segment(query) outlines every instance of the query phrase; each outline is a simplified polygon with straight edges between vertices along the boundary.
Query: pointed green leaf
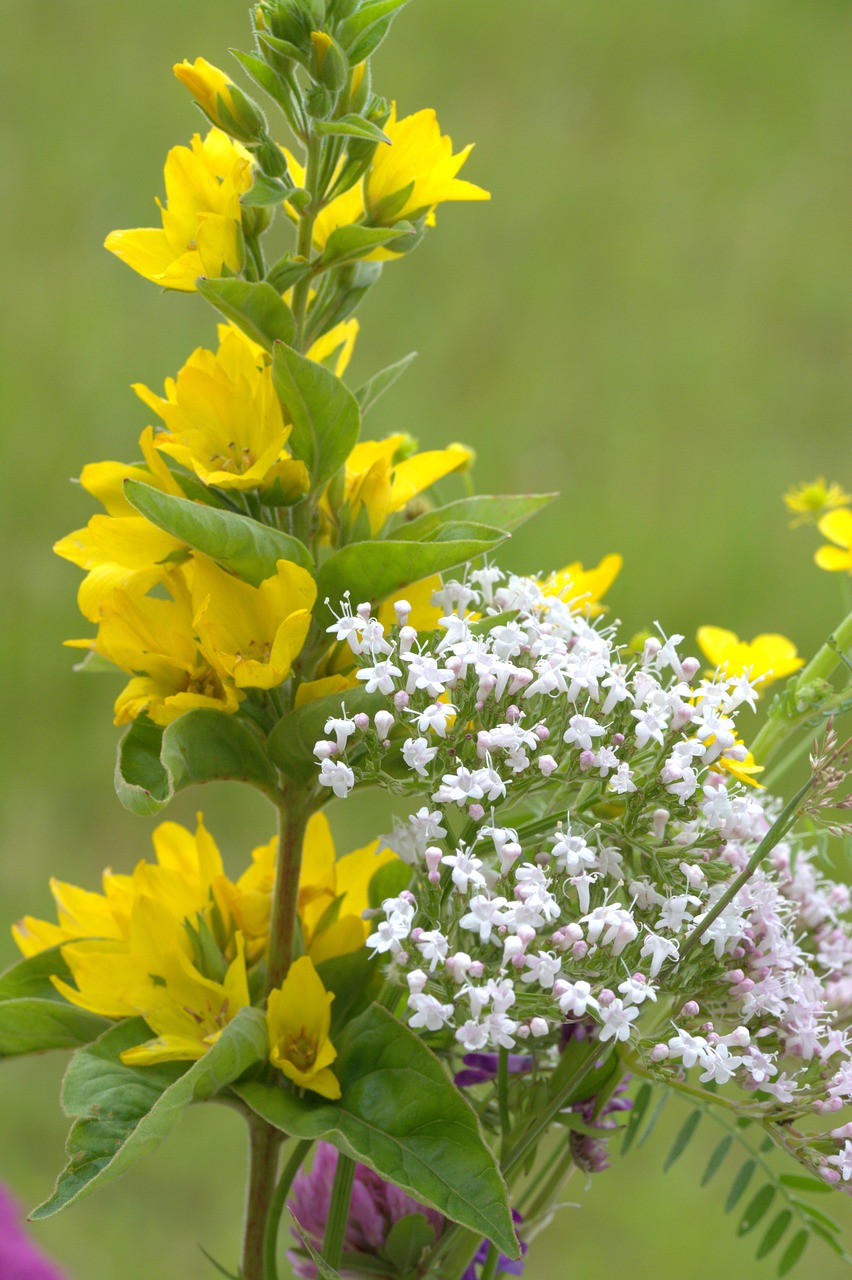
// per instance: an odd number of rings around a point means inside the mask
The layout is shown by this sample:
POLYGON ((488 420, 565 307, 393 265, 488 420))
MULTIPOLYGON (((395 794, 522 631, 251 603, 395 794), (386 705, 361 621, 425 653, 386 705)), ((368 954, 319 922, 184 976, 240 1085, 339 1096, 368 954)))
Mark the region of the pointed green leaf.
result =
POLYGON ((394 538, 410 540, 430 539, 439 528, 460 521, 472 521, 511 532, 533 516, 554 500, 557 494, 523 494, 506 496, 490 495, 476 495, 461 499, 429 512, 404 525, 394 532, 394 538))
POLYGON ((101 1034, 110 1024, 107 1020, 67 1003, 50 980, 53 975, 66 979, 70 977, 70 972, 61 954, 61 948, 56 946, 20 961, 0 975, 0 1057, 8 1057, 60 1048, 75 1048, 88 1043, 101 1034))
POLYGON ((648 1082, 644 1082, 639 1089, 630 1112, 622 1143, 621 1152, 622 1156, 626 1154, 633 1144, 637 1135, 652 1097, 652 1087, 648 1082))
POLYGON ((809 1219, 812 1224, 818 1224, 838 1234, 842 1230, 841 1225, 834 1219, 816 1208, 812 1205, 795 1197, 791 1197, 791 1202, 809 1219))
POLYGON ((51 981, 53 974, 65 980, 71 977, 70 971, 61 954, 61 946, 54 946, 17 962, 0 975, 0 1001, 23 999, 53 1000, 62 1004, 64 1000, 51 981))
POLYGON ((293 454, 304 461, 315 485, 329 479, 343 463, 357 441, 360 428, 360 417, 357 402, 342 380, 325 367, 302 356, 282 342, 275 344, 273 352, 273 379, 279 396, 294 424, 288 443, 293 454))
POLYGON ((277 290, 284 292, 309 275, 312 269, 310 264, 287 253, 268 271, 267 280, 277 290))
POLYGON ((378 126, 371 121, 356 114, 348 114, 334 120, 324 121, 317 121, 314 125, 314 131, 318 134, 325 136, 338 136, 353 137, 383 143, 389 145, 391 140, 378 126))
POLYGON ((456 568, 491 550, 503 541, 507 535, 495 530, 487 538, 420 544, 394 540, 352 543, 333 554, 322 567, 318 575, 318 594, 315 612, 319 622, 324 625, 331 621, 332 614, 325 602, 326 598, 336 610, 348 589, 354 602, 379 601, 415 582, 437 573, 456 568))
POLYGON ((742 1236, 749 1233, 763 1218, 771 1206, 775 1196, 775 1188, 770 1184, 765 1184, 752 1198, 746 1208, 737 1226, 737 1235, 742 1236))
POLYGON ((135 1160, 156 1148, 165 1139, 189 1103, 213 1097, 268 1054, 265 1018, 260 1009, 242 1009, 205 1055, 186 1070, 184 1064, 160 1064, 142 1067, 127 1067, 120 1061, 120 1052, 150 1039, 151 1031, 141 1019, 125 1020, 112 1027, 92 1045, 77 1052, 71 1062, 63 1086, 63 1105, 68 1115, 76 1117, 66 1145, 69 1161, 49 1199, 32 1212, 33 1220, 48 1217, 123 1173, 135 1160))
POLYGON ((715 1148, 711 1155, 702 1177, 700 1185, 703 1187, 711 1180, 723 1162, 733 1142, 733 1136, 729 1134, 722 1139, 715 1148))
POLYGON ((834 1189, 830 1184, 816 1178, 806 1175, 782 1173, 779 1177, 779 1182, 786 1187, 801 1191, 820 1194, 832 1193, 834 1189))
POLYGON ((287 1206, 290 1219, 298 1237, 301 1242, 305 1252, 311 1259, 321 1280, 341 1280, 340 1273, 331 1267, 317 1250, 312 1245, 291 1208, 287 1206))
POLYGON ((293 189, 292 184, 287 183, 278 178, 267 176, 255 169, 253 186, 240 198, 240 204, 249 207, 264 207, 275 206, 284 202, 293 189))
POLYGON ((637 1148, 640 1149, 644 1146, 651 1136, 655 1128, 661 1112, 668 1103, 672 1095, 670 1091, 665 1091, 661 1095, 643 1132, 639 1138, 637 1144, 637 1148))
POLYGON ((756 1169, 756 1163, 755 1159, 748 1159, 738 1170, 727 1196, 724 1207, 725 1214, 731 1212, 743 1195, 756 1169))
POLYGON ((505 1186, 495 1159, 484 1140, 474 1111, 452 1084, 443 1067, 419 1037, 376 1004, 345 1028, 336 1043, 339 1055, 333 1067, 342 1088, 342 1098, 334 1104, 309 1093, 300 1098, 293 1092, 257 1083, 244 1084, 235 1091, 258 1114, 283 1131, 304 1139, 325 1139, 425 1204, 492 1241, 511 1258, 519 1255, 505 1186))
POLYGON ((778 1243, 787 1229, 792 1218, 792 1212, 788 1209, 784 1209, 777 1215, 767 1229, 756 1252, 756 1259, 760 1260, 768 1255, 778 1243))
POLYGON ((295 332, 295 323, 290 309, 275 288, 266 281, 250 282, 234 278, 215 279, 200 277, 196 283, 197 291, 222 314, 237 325, 254 341, 271 351, 273 342, 278 341, 291 342, 295 332))
POLYGON ((354 225, 340 227, 333 231, 327 240, 322 256, 322 262, 325 267, 334 267, 366 257, 375 249, 410 235, 413 230, 410 224, 405 223, 392 227, 369 227, 354 225))
POLYGON ((376 0, 364 6, 341 26, 339 36, 341 42, 347 50, 350 61, 355 64, 370 56, 385 38, 398 11, 406 4, 409 0, 376 0))
POLYGON ((791 1240, 782 1256, 776 1273, 779 1278, 788 1274, 795 1266, 801 1257, 807 1245, 810 1236, 806 1229, 801 1229, 791 1240))
POLYGON ((145 816, 156 814, 169 803, 175 793, 192 785, 213 781, 241 781, 254 786, 266 794, 274 794, 276 787, 276 774, 255 733, 234 716, 208 708, 197 708, 186 713, 163 729, 140 717, 130 727, 119 744, 115 775, 115 787, 120 800, 129 811, 145 816))
POLYGON ((268 737, 267 748, 274 763, 294 780, 302 782, 316 776, 317 769, 312 750, 318 739, 324 736, 324 725, 329 717, 340 715, 342 705, 350 717, 362 711, 370 714, 386 705, 386 699, 380 694, 367 694, 363 685, 320 698, 295 709, 280 720, 268 737))
POLYGON ((274 575, 278 560, 290 561, 313 573, 313 561, 307 549, 298 539, 261 523, 247 516, 169 495, 137 481, 127 480, 124 486, 125 495, 132 506, 153 523, 214 560, 252 585, 257 587, 265 579, 274 575))
POLYGON ((450 542, 470 541, 489 542, 506 536, 506 532, 502 529, 468 520, 461 519, 438 524, 426 529, 422 537, 408 538, 408 526, 403 524, 393 531, 393 540, 397 541, 430 544, 450 542))
POLYGON ((363 417, 368 411, 381 397, 404 373, 415 358, 417 353, 412 352, 400 360, 378 372, 364 384, 355 394, 363 417))
POLYGON ((679 1130, 663 1164, 664 1173, 678 1160, 685 1150, 694 1134, 702 1114, 700 1110, 696 1109, 690 1113, 679 1130))

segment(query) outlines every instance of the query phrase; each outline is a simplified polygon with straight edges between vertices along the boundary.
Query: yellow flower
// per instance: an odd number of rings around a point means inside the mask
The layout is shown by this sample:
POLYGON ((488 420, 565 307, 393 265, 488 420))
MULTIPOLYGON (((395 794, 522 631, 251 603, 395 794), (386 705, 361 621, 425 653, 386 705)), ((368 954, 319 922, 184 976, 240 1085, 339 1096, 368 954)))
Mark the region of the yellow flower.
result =
POLYGON ((268 364, 254 353, 259 349, 236 330, 225 326, 217 353, 200 348, 191 355, 175 379, 166 380, 164 397, 160 397, 141 384, 133 385, 138 395, 164 422, 168 431, 155 437, 156 447, 195 474, 207 485, 240 490, 255 488, 267 483, 281 456, 292 426, 285 423, 268 364))
POLYGON ((286 560, 278 561, 276 574, 266 579, 256 588, 233 577, 204 556, 196 556, 194 563, 193 585, 194 623, 203 649, 220 671, 231 677, 238 688, 272 688, 285 680, 304 643, 311 621, 310 611, 316 598, 316 582, 307 571, 286 560))
POLYGON ((283 984, 268 995, 267 1020, 270 1048, 270 1061, 297 1085, 332 1100, 341 1097, 339 1082, 330 1068, 338 1054, 329 1038, 330 1024, 330 1005, 334 997, 327 992, 310 959, 306 955, 293 962, 283 984))
POLYGON ((95 639, 66 642, 71 646, 91 649, 134 676, 115 703, 115 724, 125 724, 145 712, 157 724, 166 725, 188 710, 198 707, 208 707, 231 713, 237 709, 239 696, 225 677, 229 675, 199 649, 190 598, 184 574, 176 570, 166 577, 172 599, 151 598, 116 589, 99 607, 100 626, 95 639))
POLYGON ((226 74, 199 56, 193 65, 186 60, 173 66, 174 74, 189 90, 198 104, 215 125, 244 142, 254 142, 265 132, 265 122, 257 106, 230 79, 226 74))
POLYGON ((121 1060, 129 1066, 148 1066, 154 1062, 181 1062, 202 1058, 240 1011, 250 1005, 243 936, 237 933, 237 954, 220 983, 206 978, 185 955, 177 951, 165 957, 159 982, 145 982, 132 991, 128 998, 135 1011, 143 1017, 157 1037, 122 1053, 121 1060))
MULTIPOLYGON (((752 753, 748 751, 743 759, 739 760, 723 753, 714 764, 713 768, 720 768, 731 775, 740 782, 758 789, 763 789, 762 784, 757 781, 756 775, 764 771, 765 766, 757 764, 752 753)), ((743 746, 739 742, 737 746, 743 746)))
POLYGON ((90 621, 97 621, 105 604, 116 590, 131 590, 140 595, 165 578, 173 565, 169 560, 187 552, 186 544, 158 528, 137 513, 131 516, 94 515, 85 528, 74 531, 54 544, 55 553, 88 571, 78 590, 78 605, 82 614, 90 621))
POLYGON ((366 178, 366 207, 377 221, 394 222, 428 212, 430 225, 434 223, 432 212, 437 204, 449 201, 490 200, 490 193, 475 185, 456 177, 472 150, 472 143, 453 156, 451 138, 441 134, 435 110, 425 109, 397 121, 395 103, 384 130, 392 145, 380 144, 376 151, 366 178), (401 208, 392 210, 390 216, 383 217, 380 204, 412 184, 413 188, 401 208))
POLYGON ((574 562, 552 575, 541 585, 546 592, 563 596, 573 612, 587 613, 591 618, 603 613, 604 607, 598 602, 615 580, 623 565, 623 557, 619 554, 609 554, 593 569, 585 570, 580 562, 574 562))
POLYGON ((401 510, 417 495, 448 474, 467 465, 473 456, 470 450, 459 444, 452 444, 447 449, 417 453, 398 462, 393 460, 407 440, 405 435, 397 434, 380 441, 364 441, 357 444, 346 459, 344 501, 349 503, 351 520, 355 520, 362 508, 366 508, 371 532, 375 536, 391 515, 401 510))
POLYGON ((815 481, 791 487, 783 499, 788 509, 799 517, 791 522, 791 527, 815 521, 818 516, 834 508, 845 506, 852 502, 852 497, 843 490, 841 486, 835 483, 827 484, 824 477, 818 477, 815 481))
POLYGON ((176 146, 168 154, 164 170, 167 204, 161 205, 162 229, 147 228, 113 231, 107 238, 104 246, 144 277, 166 288, 194 292, 196 279, 202 275, 216 277, 240 270, 242 255, 240 240, 240 197, 252 183, 251 158, 245 149, 214 127, 203 140, 195 133, 189 147, 176 146))
POLYGON ((363 920, 362 913, 369 905, 369 884, 377 870, 388 863, 398 861, 397 855, 387 848, 381 848, 377 840, 338 859, 328 822, 323 813, 316 813, 309 821, 305 837, 299 887, 298 908, 306 952, 315 964, 356 950, 364 944, 371 931, 369 923, 363 920), (330 910, 337 904, 336 914, 330 910))
POLYGON ((184 492, 155 447, 154 429, 148 426, 142 433, 139 440, 140 450, 144 459, 145 466, 108 461, 86 465, 80 475, 80 484, 102 504, 110 516, 134 516, 138 514, 125 497, 123 485, 125 480, 134 479, 174 496, 185 497, 184 492))
POLYGON ((852 573, 852 511, 845 509, 839 509, 826 514, 818 523, 818 528, 821 534, 837 546, 821 546, 815 554, 815 562, 820 568, 830 571, 846 571, 852 573))
POLYGON ((792 641, 779 634, 762 634, 749 641, 741 641, 735 633, 718 627, 704 626, 697 631, 697 640, 702 651, 714 666, 724 668, 728 677, 734 677, 745 674, 752 680, 761 679, 765 686, 789 675, 804 666, 804 660, 798 656, 796 648, 792 641))

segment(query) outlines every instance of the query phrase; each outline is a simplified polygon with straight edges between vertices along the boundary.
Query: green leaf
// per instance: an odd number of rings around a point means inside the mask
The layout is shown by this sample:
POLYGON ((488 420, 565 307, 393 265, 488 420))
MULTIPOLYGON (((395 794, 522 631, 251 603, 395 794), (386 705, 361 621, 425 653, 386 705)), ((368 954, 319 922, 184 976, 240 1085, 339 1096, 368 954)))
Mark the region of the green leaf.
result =
POLYGON ((737 1235, 742 1236, 749 1233, 763 1218, 770 1208, 775 1196, 775 1186, 767 1184, 756 1193, 747 1206, 738 1224, 737 1235))
POLYGON ((375 995, 375 988, 379 976, 377 962, 363 945, 355 951, 320 962, 316 968, 326 990, 332 992, 335 997, 331 1007, 331 1038, 335 1044, 337 1032, 344 1024, 360 1014, 368 1007, 375 995))
POLYGON ((267 738, 267 749, 276 766, 296 781, 304 782, 316 776, 317 766, 313 757, 313 748, 318 739, 324 736, 324 725, 329 717, 340 715, 342 705, 350 717, 362 711, 369 714, 387 705, 387 700, 382 694, 366 694, 363 685, 317 699, 298 708, 281 719, 267 738))
POLYGON ((738 1171, 732 1184, 725 1202, 724 1209, 725 1213, 731 1212, 743 1195, 756 1169, 756 1162, 753 1158, 745 1161, 738 1171))
POLYGON ((473 541, 485 542, 507 537, 505 531, 490 525, 484 525, 472 521, 459 520, 435 525, 426 532, 424 536, 408 538, 408 525, 403 524, 393 531, 393 540, 425 545, 448 542, 473 541))
POLYGON ((151 816, 164 808, 176 793, 192 785, 213 781, 241 781, 254 786, 269 796, 275 792, 277 780, 274 769, 255 734, 242 722, 229 714, 206 708, 197 708, 186 713, 162 730, 141 716, 133 723, 119 744, 115 775, 115 790, 126 808, 142 816, 151 816))
POLYGON ((701 1187, 707 1185, 722 1164, 733 1142, 733 1136, 729 1134, 720 1141, 712 1153, 701 1179, 701 1187))
POLYGON ((418 353, 412 352, 400 360, 378 372, 364 384, 355 394, 363 417, 368 411, 381 397, 402 375, 407 369, 415 358, 418 353))
POLYGON ((235 1091, 257 1114, 286 1133, 305 1139, 325 1139, 351 1158, 359 1160, 421 1202, 492 1241, 509 1257, 519 1256, 505 1185, 494 1157, 483 1138, 476 1115, 421 1039, 379 1006, 374 1005, 346 1027, 336 1041, 339 1056, 333 1065, 343 1093, 339 1102, 331 1103, 309 1093, 300 1099, 293 1092, 257 1083, 244 1084, 235 1091))
POLYGON ((672 1095, 670 1091, 665 1091, 661 1095, 647 1124, 644 1131, 639 1138, 637 1144, 637 1148, 641 1149, 650 1138, 655 1128, 661 1112, 668 1103, 672 1095))
POLYGON ((408 223, 395 227, 371 227, 352 225, 340 227, 333 231, 326 242, 321 261, 325 267, 334 267, 366 257, 375 249, 411 234, 412 228, 408 223))
POLYGON ((292 287, 311 273, 311 265, 303 259, 299 259, 287 253, 267 272, 267 281, 277 290, 284 292, 292 287))
POLYGON ((434 1243, 435 1231, 424 1214, 412 1213, 398 1219, 387 1236, 383 1250, 384 1254, 391 1262, 400 1276, 408 1276, 418 1265, 424 1251, 434 1243))
POLYGON ((269 1053, 264 1016, 260 1009, 243 1008, 204 1056, 185 1070, 185 1063, 129 1067, 120 1062, 120 1052, 150 1039, 151 1031, 141 1019, 125 1020, 114 1026, 89 1047, 78 1051, 72 1060, 63 1085, 63 1108, 75 1119, 67 1143, 68 1164, 58 1180, 52 1195, 30 1215, 33 1219, 46 1218, 123 1173, 135 1160, 156 1148, 174 1127, 184 1109, 192 1102, 211 1098, 269 1053))
POLYGON ((241 328, 250 338, 271 352, 274 341, 291 342, 295 332, 295 323, 290 309, 277 291, 268 281, 250 282, 234 278, 213 279, 202 277, 195 282, 198 292, 222 314, 241 328))
POLYGON ((795 1197, 791 1197, 791 1202, 809 1219, 812 1224, 818 1224, 834 1232, 839 1233, 842 1229, 840 1225, 837 1221, 808 1203, 795 1197))
POLYGON ((240 205, 251 207, 264 207, 275 206, 284 202, 293 189, 292 184, 285 183, 281 179, 264 175, 257 168, 254 172, 254 181, 252 187, 240 199, 240 205))
POLYGON ((378 908, 385 899, 398 896, 402 892, 409 887, 412 875, 412 868, 400 859, 383 864, 374 874, 369 882, 368 891, 369 906, 374 909, 378 908))
POLYGON ((792 1238, 780 1260, 776 1274, 779 1278, 787 1275, 800 1259, 807 1245, 810 1236, 806 1229, 802 1229, 792 1238))
POLYGON ((437 530, 449 524, 461 521, 470 521, 512 532, 554 500, 557 494, 499 495, 475 495, 455 501, 416 518, 394 532, 394 537, 407 540, 431 539, 437 530))
POLYGON ((275 574, 277 562, 282 559, 295 563, 308 572, 313 572, 313 561, 307 549, 298 539, 241 514, 208 506, 164 493, 138 481, 126 480, 124 486, 125 495, 132 506, 152 523, 206 555, 254 586, 275 574))
POLYGON ((51 981, 53 974, 65 980, 70 979, 71 973, 61 954, 61 946, 54 946, 17 962, 0 975, 0 1001, 23 999, 51 1000, 65 1004, 64 1000, 51 981))
POLYGON ((63 1048, 76 1048, 92 1041, 111 1025, 107 1020, 63 1001, 50 998, 22 998, 0 1001, 0 1058, 17 1056, 63 1048))
POLYGON ((775 1217, 765 1233, 755 1255, 758 1261, 766 1257, 778 1243, 787 1229, 792 1218, 792 1212, 788 1209, 784 1209, 775 1217))
POLYGON ((301 1226, 293 1211, 287 1206, 290 1219, 306 1253, 314 1263, 318 1276, 325 1280, 341 1280, 339 1272, 332 1268, 313 1246, 301 1226))
POLYGON ((314 485, 320 484, 331 477, 343 463, 357 440, 360 428, 360 417, 357 402, 342 380, 325 367, 302 356, 282 342, 275 344, 273 355, 273 379, 277 391, 293 422, 293 428, 288 443, 292 453, 306 463, 314 485))
POLYGON ((314 131, 318 134, 325 136, 343 136, 352 137, 388 144, 392 141, 378 126, 371 121, 359 115, 350 113, 335 120, 319 121, 314 124, 314 131))
POLYGON ((637 1135, 652 1097, 652 1087, 648 1082, 644 1082, 639 1089, 630 1112, 622 1143, 621 1151, 622 1157, 629 1151, 637 1135))
POLYGON ((376 50, 384 39, 397 13, 409 0, 376 0, 367 4, 342 24, 338 34, 341 43, 347 50, 350 61, 354 64, 362 61, 376 50))
POLYGON ((336 609, 348 589, 354 602, 379 601, 413 583, 437 573, 458 567, 491 550, 507 536, 496 530, 488 538, 467 539, 420 544, 394 540, 352 543, 333 554, 322 567, 318 575, 318 595, 315 610, 321 625, 331 620, 333 614, 325 602, 327 598, 336 609))
POLYGON ((685 1150, 694 1134, 702 1115, 701 1109, 695 1109, 688 1116, 681 1127, 664 1161, 663 1169, 664 1173, 678 1160, 685 1150))
POLYGON ((830 1193, 834 1190, 831 1185, 819 1179, 805 1175, 782 1173, 778 1179, 782 1185, 796 1190, 822 1194, 830 1193))

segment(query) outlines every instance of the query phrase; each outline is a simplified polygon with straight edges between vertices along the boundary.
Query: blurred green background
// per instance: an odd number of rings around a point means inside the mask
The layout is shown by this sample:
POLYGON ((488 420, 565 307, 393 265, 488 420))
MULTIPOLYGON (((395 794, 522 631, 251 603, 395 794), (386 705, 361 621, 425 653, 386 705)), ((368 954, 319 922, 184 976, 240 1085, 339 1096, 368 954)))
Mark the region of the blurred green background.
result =
MULTIPOLYGON (((852 484, 852 245, 849 226, 852 189, 852 10, 840 0, 703 0, 702 5, 632 0, 415 0, 376 59, 376 88, 398 100, 401 114, 432 104, 457 145, 478 142, 464 175, 492 190, 492 204, 443 208, 436 229, 412 258, 392 266, 364 309, 352 383, 414 349, 420 359, 368 422, 373 435, 407 429, 430 448, 460 438, 478 449, 481 490, 561 490, 561 501, 515 537, 504 562, 520 569, 548 568, 620 549, 627 563, 609 601, 630 632, 655 620, 690 637, 701 622, 727 626, 745 636, 780 629, 811 654, 839 612, 837 583, 812 567, 813 531, 790 532, 779 496, 790 483, 822 474, 852 484)), ((246 46, 248 22, 237 0, 151 0, 135 5, 80 0, 0 1, 2 116, 4 338, 2 360, 3 752, 0 780, 0 917, 49 911, 48 874, 92 885, 105 863, 125 870, 148 851, 149 824, 122 811, 112 792, 111 679, 74 675, 62 639, 87 632, 75 609, 76 572, 50 555, 51 541, 89 518, 87 496, 67 482, 88 459, 130 458, 147 413, 127 388, 136 379, 157 387, 197 345, 211 342, 215 317, 199 298, 160 294, 100 249, 108 230, 153 223, 165 151, 202 125, 170 64, 200 53, 226 67, 229 45, 246 46)), ((244 1159, 239 1119, 222 1107, 193 1111, 168 1145, 117 1184, 38 1229, 38 1238, 77 1280, 201 1279, 214 1274, 197 1245, 234 1265, 244 1159)), ((722 1215, 723 1187, 696 1189, 709 1138, 663 1177, 664 1134, 679 1120, 675 1108, 650 1143, 586 1189, 572 1182, 569 1207, 531 1250, 529 1280, 578 1275, 601 1280, 627 1261, 636 1280, 667 1274, 694 1280, 713 1270, 756 1277, 772 1273, 722 1215)), ((45 1197, 61 1164, 65 1126, 57 1101, 61 1059, 3 1063, 0 1073, 0 1174, 30 1206, 45 1197)), ((201 803, 234 869, 269 831, 270 813, 235 787, 183 796, 168 816, 187 820, 201 803)), ((353 799, 332 814, 343 847, 365 842, 378 825, 371 808, 353 799)), ((799 1274, 845 1275, 843 1264, 815 1246, 799 1274)), ((0 962, 13 960, 12 942, 0 932, 0 962)))

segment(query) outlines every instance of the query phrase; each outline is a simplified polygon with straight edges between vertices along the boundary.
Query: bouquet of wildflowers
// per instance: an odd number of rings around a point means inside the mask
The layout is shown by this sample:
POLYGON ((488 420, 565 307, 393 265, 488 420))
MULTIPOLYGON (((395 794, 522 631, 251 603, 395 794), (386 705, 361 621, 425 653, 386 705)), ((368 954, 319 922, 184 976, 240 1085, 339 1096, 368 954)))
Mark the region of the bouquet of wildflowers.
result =
MULTIPOLYGON (((239 1109, 249 1130, 250 1164, 243 1246, 210 1267, 243 1280, 297 1276, 480 1280, 522 1273, 527 1245, 552 1217, 568 1178, 594 1176, 649 1132, 662 1100, 679 1093, 691 1107, 666 1161, 678 1159, 703 1115, 721 1128, 706 1178, 740 1149, 728 1202, 785 1275, 814 1235, 845 1257, 832 1222, 808 1193, 852 1187, 852 1126, 839 1114, 852 1098, 850 893, 821 870, 825 835, 844 836, 844 746, 835 725, 848 709, 852 613, 807 665, 781 635, 746 642, 715 626, 699 632, 705 665, 659 625, 626 639, 600 602, 622 566, 620 556, 515 576, 499 568, 499 544, 552 497, 475 495, 465 446, 423 451, 404 433, 371 441, 362 421, 409 361, 381 370, 355 392, 345 382, 363 295, 431 233, 439 204, 489 198, 460 174, 471 148, 455 152, 429 109, 406 116, 373 91, 370 61, 406 0, 261 0, 253 12, 254 48, 236 59, 289 125, 290 146, 275 141, 261 106, 203 57, 175 68, 210 124, 167 156, 161 226, 112 232, 106 247, 140 275, 167 289, 199 294, 219 315, 215 349, 198 347, 162 391, 134 387, 157 421, 141 434, 137 459, 86 465, 80 482, 104 509, 55 548, 81 569, 82 666, 126 673, 114 717, 123 730, 114 779, 120 801, 138 815, 157 816, 179 790, 226 779, 260 790, 278 818, 232 880, 212 833, 162 820, 152 833, 153 857, 104 875, 100 892, 53 880, 56 922, 26 917, 13 927, 23 960, 0 978, 0 1054, 73 1048, 61 1101, 72 1119, 67 1166, 34 1218, 52 1215, 123 1172, 165 1138, 189 1104, 217 1100, 239 1109), (325 809, 367 786, 395 796, 397 819, 354 851, 336 850, 325 809), (810 746, 808 778, 785 800, 764 786, 810 746), (766 687, 787 678, 755 736, 749 722, 766 687), (459 496, 439 501, 435 486, 446 479, 459 496)), ((829 538, 816 563, 847 581, 852 517, 844 492, 819 482, 789 494, 787 504, 829 538)))

